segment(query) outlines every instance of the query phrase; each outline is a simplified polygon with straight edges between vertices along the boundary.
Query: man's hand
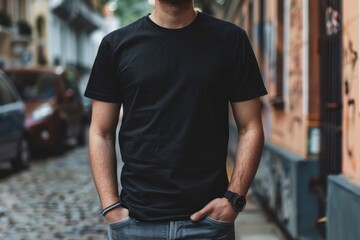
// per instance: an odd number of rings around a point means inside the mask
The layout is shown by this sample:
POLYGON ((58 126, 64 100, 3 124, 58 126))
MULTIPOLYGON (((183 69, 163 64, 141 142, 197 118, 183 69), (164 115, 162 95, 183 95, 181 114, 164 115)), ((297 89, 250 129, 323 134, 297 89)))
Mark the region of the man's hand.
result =
POLYGON ((236 218, 238 216, 238 212, 235 211, 229 202, 226 198, 216 198, 205 206, 205 207, 200 210, 192 215, 191 216, 191 220, 194 221, 198 221, 206 217, 207 216, 211 217, 213 219, 226 222, 233 222, 236 218))
POLYGON ((129 216, 129 212, 128 209, 122 207, 118 207, 108 212, 105 217, 106 221, 110 224, 110 223, 119 222, 123 220, 129 216))

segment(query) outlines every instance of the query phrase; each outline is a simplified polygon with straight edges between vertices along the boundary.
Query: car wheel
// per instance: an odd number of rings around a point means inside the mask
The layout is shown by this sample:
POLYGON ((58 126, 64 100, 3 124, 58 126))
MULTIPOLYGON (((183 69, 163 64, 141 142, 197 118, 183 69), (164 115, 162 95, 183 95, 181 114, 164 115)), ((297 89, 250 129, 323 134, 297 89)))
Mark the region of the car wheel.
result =
POLYGON ((31 156, 30 147, 28 142, 26 138, 23 138, 20 143, 17 156, 11 163, 13 169, 17 170, 26 169, 30 167, 31 161, 31 156))

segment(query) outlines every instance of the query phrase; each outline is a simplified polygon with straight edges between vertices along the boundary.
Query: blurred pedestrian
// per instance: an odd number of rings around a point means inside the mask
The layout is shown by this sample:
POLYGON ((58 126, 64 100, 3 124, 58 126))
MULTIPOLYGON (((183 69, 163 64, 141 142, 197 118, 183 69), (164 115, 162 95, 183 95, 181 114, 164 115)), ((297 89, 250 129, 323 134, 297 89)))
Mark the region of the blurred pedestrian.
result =
POLYGON ((108 34, 101 42, 85 94, 93 100, 93 112, 90 130, 90 160, 94 179, 103 209, 102 213, 109 224, 109 239, 234 239, 234 220, 243 209, 246 202, 245 197, 256 172, 264 142, 259 97, 267 93, 263 83, 253 51, 246 33, 239 27, 194 10, 194 0, 155 0, 155 7, 152 13, 125 27, 108 34), (239 140, 233 174, 228 182, 226 167, 229 125, 228 121, 229 101, 238 128, 239 140), (122 189, 119 196, 116 172, 115 135, 121 103, 123 107, 123 117, 119 134, 121 156, 124 163, 121 176, 122 189))

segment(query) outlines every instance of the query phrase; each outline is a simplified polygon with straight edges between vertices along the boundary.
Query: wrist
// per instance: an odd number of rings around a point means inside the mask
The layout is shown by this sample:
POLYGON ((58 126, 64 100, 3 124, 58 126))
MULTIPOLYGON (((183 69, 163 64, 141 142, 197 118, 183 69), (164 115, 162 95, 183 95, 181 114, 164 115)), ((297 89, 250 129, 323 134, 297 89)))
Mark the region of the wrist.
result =
POLYGON ((101 215, 105 217, 105 215, 112 211, 113 210, 117 208, 121 207, 121 203, 120 200, 117 200, 117 201, 113 203, 102 209, 101 214, 101 215))
POLYGON ((108 196, 100 198, 101 202, 101 208, 103 209, 120 200, 119 196, 115 195, 110 195, 112 196, 108 196))
POLYGON ((246 196, 247 195, 247 191, 244 191, 243 188, 239 187, 229 186, 227 190, 228 191, 230 191, 242 196, 246 196), (240 190, 241 189, 243 190, 240 190))
POLYGON ((129 213, 128 209, 121 206, 119 207, 114 209, 108 212, 104 218, 107 223, 112 223, 121 221, 128 217, 129 217, 129 213))

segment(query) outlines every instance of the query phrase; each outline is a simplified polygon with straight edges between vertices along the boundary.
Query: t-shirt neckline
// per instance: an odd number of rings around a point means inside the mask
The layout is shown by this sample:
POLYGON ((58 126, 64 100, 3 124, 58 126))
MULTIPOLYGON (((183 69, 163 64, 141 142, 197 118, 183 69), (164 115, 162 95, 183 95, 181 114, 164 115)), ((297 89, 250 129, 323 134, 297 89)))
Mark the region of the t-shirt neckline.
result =
POLYGON ((166 28, 161 26, 157 24, 153 21, 150 18, 150 13, 146 16, 145 17, 145 21, 150 25, 160 31, 165 32, 171 32, 173 33, 178 32, 182 32, 192 28, 199 20, 201 14, 198 10, 196 16, 192 22, 185 26, 181 28, 166 28))

